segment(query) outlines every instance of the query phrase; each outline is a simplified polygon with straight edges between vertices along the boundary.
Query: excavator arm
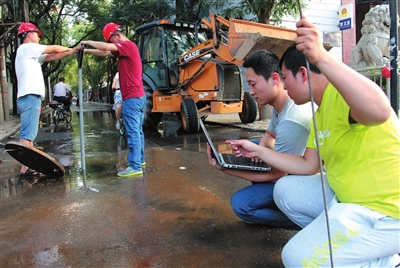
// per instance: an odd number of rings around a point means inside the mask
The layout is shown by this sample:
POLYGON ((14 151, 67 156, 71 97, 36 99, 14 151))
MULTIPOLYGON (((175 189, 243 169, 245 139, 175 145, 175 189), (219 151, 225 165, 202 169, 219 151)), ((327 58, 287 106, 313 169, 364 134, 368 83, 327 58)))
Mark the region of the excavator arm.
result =
POLYGON ((213 35, 212 40, 213 44, 216 49, 218 49, 220 42, 224 43, 226 44, 228 40, 227 41, 228 36, 226 31, 223 31, 223 27, 228 28, 229 28, 229 21, 222 17, 214 14, 215 13, 211 13, 210 16, 210 20, 206 19, 208 18, 204 18, 203 17, 202 22, 208 29, 212 30, 213 35))
POLYGON ((220 16, 211 13, 209 19, 203 17, 202 22, 212 33, 212 37, 206 41, 196 46, 181 57, 178 62, 183 65, 191 61, 209 54, 225 61, 241 65, 245 59, 256 51, 261 49, 265 49, 276 54, 280 57, 288 47, 292 44, 296 34, 295 30, 249 21, 236 19, 227 20, 220 16))
MULTIPOLYGON (((245 20, 233 19, 228 20, 220 16, 211 13, 209 19, 203 17, 202 22, 212 33, 212 37, 206 41, 196 46, 179 58, 179 63, 178 67, 185 68, 186 65, 192 61, 207 55, 220 60, 238 65, 242 65, 246 58, 258 50, 264 49, 276 54, 280 58, 286 50, 293 42, 296 36, 296 31, 291 29, 254 22, 245 20)), ((204 68, 205 64, 201 64, 191 77, 186 78, 181 88, 185 88, 187 83, 194 79, 204 68)), ((332 47, 328 44, 325 44, 325 48, 328 50, 332 47)))

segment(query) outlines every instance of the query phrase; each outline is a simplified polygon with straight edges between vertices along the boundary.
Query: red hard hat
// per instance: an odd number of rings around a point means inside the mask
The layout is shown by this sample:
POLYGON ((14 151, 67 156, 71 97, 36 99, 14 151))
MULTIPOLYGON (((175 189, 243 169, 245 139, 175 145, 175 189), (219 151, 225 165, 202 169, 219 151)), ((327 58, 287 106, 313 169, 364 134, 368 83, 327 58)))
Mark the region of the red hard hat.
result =
POLYGON ((33 24, 28 22, 24 22, 26 23, 22 23, 18 28, 18 31, 17 36, 21 37, 20 36, 21 34, 31 32, 37 32, 39 37, 40 36, 42 35, 42 32, 38 30, 38 28, 33 24))
POLYGON ((118 30, 119 31, 121 31, 121 26, 115 23, 111 22, 105 25, 103 29, 102 34, 106 41, 109 42, 109 40, 114 33, 118 30))

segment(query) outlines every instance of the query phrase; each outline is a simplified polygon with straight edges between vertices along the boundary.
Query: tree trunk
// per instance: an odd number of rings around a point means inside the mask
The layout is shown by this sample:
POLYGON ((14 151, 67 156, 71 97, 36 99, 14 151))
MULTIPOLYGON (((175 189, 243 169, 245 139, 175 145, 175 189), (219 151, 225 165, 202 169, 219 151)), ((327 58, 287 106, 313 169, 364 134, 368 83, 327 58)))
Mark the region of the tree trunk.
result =
POLYGON ((8 94, 8 90, 6 81, 5 76, 5 63, 4 58, 5 60, 4 52, 4 48, 0 48, 0 61, 1 81, 1 91, 0 110, 1 108, 0 115, 0 123, 3 124, 4 122, 9 120, 9 115, 8 94))

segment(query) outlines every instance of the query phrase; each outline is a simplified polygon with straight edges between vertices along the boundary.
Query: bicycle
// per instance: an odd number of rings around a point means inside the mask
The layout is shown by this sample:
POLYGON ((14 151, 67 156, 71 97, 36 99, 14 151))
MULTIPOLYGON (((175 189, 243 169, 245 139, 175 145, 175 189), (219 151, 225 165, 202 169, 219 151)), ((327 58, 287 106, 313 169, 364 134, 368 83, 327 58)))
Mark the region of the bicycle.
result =
POLYGON ((123 119, 121 117, 120 122, 120 127, 119 131, 121 136, 124 136, 125 134, 125 127, 123 119))
POLYGON ((53 117, 54 121, 54 123, 56 126, 60 124, 60 121, 64 121, 68 124, 71 122, 72 118, 72 113, 70 109, 66 110, 63 103, 57 102, 58 101, 53 101, 49 103, 49 105, 54 111, 53 117))

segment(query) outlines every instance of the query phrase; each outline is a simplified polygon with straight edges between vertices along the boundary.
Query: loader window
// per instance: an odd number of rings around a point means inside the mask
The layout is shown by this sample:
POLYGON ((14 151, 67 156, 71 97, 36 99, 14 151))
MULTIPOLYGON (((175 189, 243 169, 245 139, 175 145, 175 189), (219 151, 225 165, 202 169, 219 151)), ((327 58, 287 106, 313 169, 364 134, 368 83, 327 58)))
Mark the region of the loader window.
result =
MULTIPOLYGON (((170 80, 170 85, 175 86, 178 79, 178 69, 176 66, 178 62, 179 57, 196 45, 195 35, 194 34, 193 29, 179 28, 174 29, 166 29, 165 31, 167 51, 168 69, 170 80)), ((205 35, 199 33, 199 43, 200 43, 206 40, 205 35)))
POLYGON ((154 82, 158 87, 167 87, 166 74, 167 70, 163 58, 162 30, 159 26, 150 30, 144 37, 144 44, 142 58, 143 56, 143 72, 149 75, 154 82))
MULTIPOLYGON (((166 39, 167 45, 172 49, 168 49, 167 53, 174 55, 167 57, 177 58, 191 49, 196 45, 195 33, 194 33, 193 29, 181 28, 177 28, 175 29, 166 29, 166 39)), ((204 32, 198 34, 199 44, 207 40, 207 38, 204 32)))
POLYGON ((161 44, 162 38, 161 33, 161 29, 158 28, 154 28, 150 33, 146 35, 145 40, 145 59, 148 61, 162 60, 163 55, 162 50, 162 42, 161 44))
MULTIPOLYGON (((143 64, 143 72, 149 76, 157 86, 159 89, 164 88, 168 90, 173 86, 176 86, 178 79, 178 71, 177 64, 179 57, 195 46, 196 42, 194 30, 190 28, 170 26, 168 27, 159 26, 150 29, 144 33, 143 40, 143 45, 141 53, 143 64)), ((205 33, 199 33, 199 43, 203 42, 207 40, 205 33)))

